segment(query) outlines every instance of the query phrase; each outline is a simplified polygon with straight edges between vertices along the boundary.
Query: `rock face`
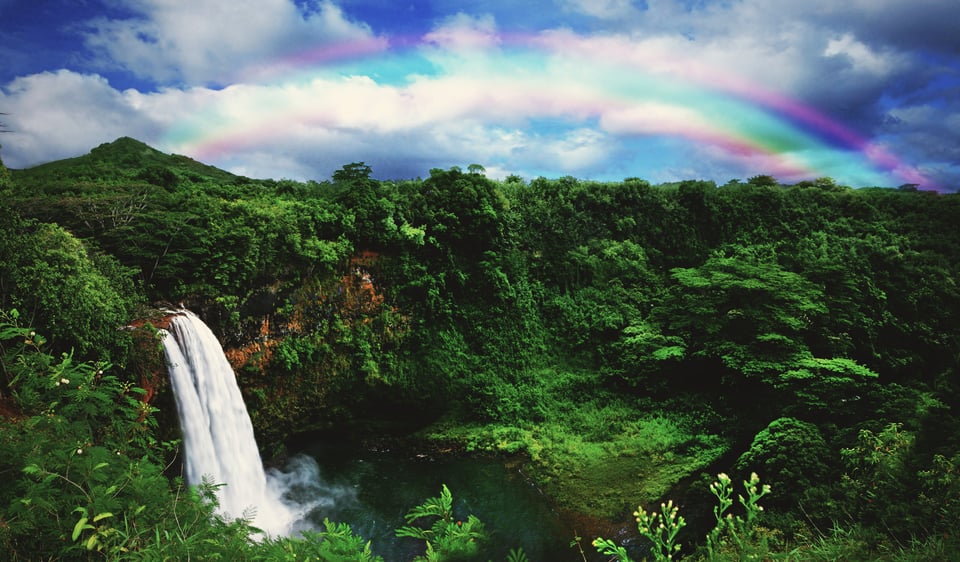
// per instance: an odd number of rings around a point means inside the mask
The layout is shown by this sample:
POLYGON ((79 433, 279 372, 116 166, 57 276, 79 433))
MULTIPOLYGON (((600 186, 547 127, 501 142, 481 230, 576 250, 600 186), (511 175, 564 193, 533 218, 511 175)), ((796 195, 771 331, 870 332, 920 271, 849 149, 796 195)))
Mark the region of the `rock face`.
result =
POLYGON ((192 310, 213 329, 236 376, 261 443, 282 443, 294 432, 327 427, 336 420, 349 419, 362 409, 361 398, 388 384, 392 372, 386 367, 392 354, 396 354, 410 329, 410 318, 390 304, 378 281, 380 254, 368 251, 356 254, 337 274, 305 279, 295 286, 276 284, 259 291, 238 309, 240 320, 224 321, 229 315, 217 303, 188 301, 185 305, 156 304, 153 313, 133 322, 127 327, 134 334, 137 376, 145 392, 144 401, 166 410, 171 404, 166 365, 156 338, 159 329, 169 330, 171 320, 183 307, 192 310))
POLYGON ((158 399, 169 387, 167 368, 160 339, 162 333, 158 330, 168 330, 173 317, 177 316, 178 312, 170 308, 158 308, 148 317, 135 319, 123 329, 131 331, 134 344, 132 359, 129 366, 134 372, 134 376, 138 377, 140 386, 145 391, 140 400, 145 404, 154 405, 158 399))

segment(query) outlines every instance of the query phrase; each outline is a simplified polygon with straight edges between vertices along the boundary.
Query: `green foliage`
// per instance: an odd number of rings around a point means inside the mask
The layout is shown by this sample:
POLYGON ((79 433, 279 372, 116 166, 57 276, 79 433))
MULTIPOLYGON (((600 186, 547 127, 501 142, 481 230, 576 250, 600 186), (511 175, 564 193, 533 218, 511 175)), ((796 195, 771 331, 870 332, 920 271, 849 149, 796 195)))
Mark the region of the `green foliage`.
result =
MULTIPOLYGON (((760 481, 756 473, 752 473, 749 480, 743 483, 747 496, 738 495, 738 500, 744 511, 743 515, 728 513, 733 505, 731 478, 722 472, 717 477, 717 481, 709 486, 718 503, 714 508, 715 524, 707 535, 706 551, 708 560, 765 560, 770 553, 769 547, 756 529, 758 520, 763 509, 758 502, 772 489, 767 485, 760 486, 760 481)), ((647 512, 641 505, 635 513, 639 533, 652 544, 651 553, 658 562, 671 560, 682 548, 676 538, 681 529, 686 526, 686 521, 672 501, 660 504, 660 512, 647 512)), ((632 562, 626 548, 609 539, 599 537, 592 542, 598 552, 620 562, 632 562)))
POLYGON ((715 255, 698 268, 679 268, 671 271, 676 283, 655 313, 657 318, 661 318, 670 333, 682 338, 690 356, 718 360, 727 368, 764 379, 772 378, 806 349, 801 336, 814 318, 827 312, 821 292, 800 275, 787 271, 774 262, 747 256, 726 257, 715 255))
POLYGON ((778 389, 790 391, 793 408, 802 411, 818 410, 827 411, 842 409, 847 402, 854 401, 861 395, 868 391, 867 383, 878 378, 878 374, 870 369, 852 360, 844 358, 825 359, 810 357, 802 357, 795 360, 796 367, 782 373, 774 385, 778 389))
POLYGON ((18 309, 28 324, 48 327, 51 346, 67 352, 72 348, 85 357, 98 356, 122 358, 130 339, 119 329, 128 321, 139 295, 134 287, 131 271, 119 265, 112 257, 96 254, 81 241, 57 225, 21 219, 14 214, 4 213, 0 220, 0 283, 4 288, 0 301, 0 307, 18 309))
POLYGON ((878 431, 860 429, 855 445, 840 450, 846 469, 841 485, 847 499, 845 505, 860 523, 877 526, 896 540, 917 540, 932 531, 952 534, 960 515, 960 480, 958 476, 958 458, 936 454, 924 464, 917 463, 917 440, 914 434, 903 429, 902 424, 890 423, 878 431))
POLYGON ((425 541, 425 554, 414 559, 415 561, 434 562, 468 559, 478 554, 481 543, 487 539, 483 523, 472 514, 468 515, 465 521, 454 519, 452 494, 447 486, 443 484, 440 496, 429 498, 419 505, 411 509, 404 517, 407 525, 396 529, 397 537, 409 537, 425 541), (413 526, 412 523, 427 519, 429 527, 413 526))
POLYGON ((237 176, 211 166, 205 165, 183 156, 168 156, 137 140, 127 137, 121 137, 115 141, 97 146, 88 155, 43 164, 26 170, 17 171, 18 187, 27 192, 61 190, 73 183, 84 181, 106 183, 133 179, 139 175, 159 174, 165 176, 171 174, 177 178, 199 183, 203 181, 232 182, 237 176))
MULTIPOLYGON (((12 187, 12 181, 11 174, 4 164, 0 156, 0 195, 7 197, 12 187)), ((2 128, 2 124, 0 124, 0 128, 2 128)))
MULTIPOLYGON (((432 171, 426 180, 380 181, 363 162, 345 165, 330 181, 251 180, 153 149, 132 139, 118 139, 77 158, 22 170, 0 170, 0 308, 16 310, 50 340, 3 368, 0 401, 22 407, 41 446, 12 430, 2 431, 14 459, 53 453, 58 462, 40 463, 29 485, 65 485, 70 493, 93 490, 73 475, 135 414, 126 399, 140 396, 135 387, 115 392, 128 379, 129 324, 145 301, 183 302, 201 311, 232 351, 249 359, 240 370, 259 435, 278 448, 291 433, 390 412, 398 418, 444 419, 470 447, 530 455, 534 476, 564 505, 606 515, 622 510, 624 494, 655 503, 680 480, 710 466, 731 444, 754 438, 741 467, 756 466, 777 489, 772 505, 788 512, 796 499, 807 513, 783 513, 784 530, 859 520, 841 533, 817 533, 825 548, 850 553, 863 541, 869 553, 915 539, 932 553, 952 545, 941 533, 956 521, 957 421, 960 289, 955 279, 960 261, 960 196, 891 189, 851 190, 825 177, 788 187, 763 174, 721 186, 693 180, 655 186, 638 178, 603 183, 572 178, 494 181, 478 165, 432 171), (643 484, 624 484, 623 474, 645 474, 643 484), (45 375, 26 384, 28 368, 45 375)), ((97 545, 128 544, 119 538, 124 510, 84 499, 49 518, 62 522, 49 544, 69 543, 80 552, 93 535, 97 545)), ((214 540, 198 528, 167 537, 197 558, 200 540, 214 540)), ((103 458, 86 468, 117 483, 122 471, 103 458)), ((22 475, 22 465, 5 460, 7 473, 22 475)), ((14 357, 20 333, 2 345, 14 357)), ((248 530, 230 527, 228 535, 241 542, 248 530)), ((45 526, 34 513, 15 520, 45 526)), ((151 505, 168 505, 170 486, 151 505)), ((36 503, 54 492, 39 488, 36 503)))
POLYGON ((172 445, 156 441, 154 409, 138 400, 143 391, 109 374, 110 365, 75 362, 67 353, 58 359, 44 352, 44 340, 30 329, 17 326, 15 313, 0 326, 0 338, 16 344, 3 355, 3 368, 10 376, 11 392, 26 417, 19 422, 0 425, 0 441, 5 452, 0 470, 11 477, 0 496, 0 517, 6 525, 5 548, 15 559, 54 556, 82 550, 118 553, 143 539, 131 529, 148 530, 166 515, 156 508, 170 497, 169 483, 162 473, 162 458, 172 445))
POLYGON ((779 506, 790 506, 795 504, 807 490, 821 483, 830 473, 830 467, 836 464, 831 459, 831 453, 820 431, 815 425, 793 418, 777 418, 756 434, 748 450, 739 457, 736 464, 738 470, 744 471, 753 466, 764 473, 768 482, 778 491, 772 498, 779 506))
MULTIPOLYGON (((226 520, 217 515, 216 483, 205 481, 198 487, 187 490, 181 481, 171 482, 162 474, 163 458, 174 444, 155 441, 154 409, 136 399, 143 391, 106 373, 108 365, 75 363, 68 354, 58 360, 43 352, 44 338, 13 323, 18 315, 10 312, 9 319, 0 325, 0 340, 19 342, 2 356, 4 369, 12 374, 11 385, 25 419, 0 424, 0 445, 5 452, 0 463, 0 471, 14 477, 0 493, 0 549, 10 560, 57 559, 91 559, 95 556, 110 559, 151 560, 191 559, 348 560, 371 562, 383 560, 372 553, 369 542, 354 534, 348 525, 324 520, 324 530, 305 533, 301 539, 271 538, 254 543, 257 532, 245 519, 226 520)), ((482 523, 472 513, 463 520, 454 519, 452 494, 444 484, 441 494, 412 509, 406 516, 407 525, 397 530, 397 536, 424 539, 426 551, 421 560, 456 560, 475 555, 486 536, 482 523), (426 521, 427 529, 412 525, 426 521)), ((521 551, 511 551, 511 560, 525 560, 521 551)))
POLYGON ((686 520, 678 514, 679 508, 674 505, 672 500, 660 505, 661 513, 653 512, 648 513, 641 507, 634 513, 640 533, 653 543, 654 558, 659 561, 672 560, 674 555, 679 552, 681 547, 677 542, 677 535, 682 528, 686 526, 686 520))
POLYGON ((382 562, 383 558, 372 553, 370 543, 354 533, 348 524, 336 523, 325 518, 323 531, 304 531, 302 539, 274 539, 269 542, 265 558, 271 560, 306 560, 356 562, 382 562))
POLYGON ((714 507, 715 526, 707 535, 707 550, 709 559, 754 560, 763 560, 767 555, 769 546, 755 528, 763 508, 758 502, 772 490, 770 485, 760 486, 760 479, 756 473, 751 473, 749 480, 742 482, 747 496, 737 494, 738 500, 744 511, 743 515, 735 515, 727 512, 733 506, 731 479, 722 472, 710 487, 710 491, 718 499, 718 505, 714 507))
MULTIPOLYGON (((637 415, 634 405, 608 397, 594 402, 576 403, 579 393, 575 390, 566 395, 563 402, 547 403, 546 418, 541 421, 512 424, 489 424, 467 427, 460 425, 445 429, 435 429, 431 436, 442 440, 453 439, 465 443, 468 449, 512 454, 523 453, 531 459, 530 473, 561 508, 590 512, 596 516, 613 518, 628 508, 623 497, 638 498, 645 502, 657 502, 679 482, 714 462, 729 449, 728 443, 718 435, 708 433, 700 420, 683 416, 673 411, 637 415), (625 479, 624 474, 644 475, 642 479, 625 479)), ((577 390, 579 381, 571 376, 567 383, 577 390)))

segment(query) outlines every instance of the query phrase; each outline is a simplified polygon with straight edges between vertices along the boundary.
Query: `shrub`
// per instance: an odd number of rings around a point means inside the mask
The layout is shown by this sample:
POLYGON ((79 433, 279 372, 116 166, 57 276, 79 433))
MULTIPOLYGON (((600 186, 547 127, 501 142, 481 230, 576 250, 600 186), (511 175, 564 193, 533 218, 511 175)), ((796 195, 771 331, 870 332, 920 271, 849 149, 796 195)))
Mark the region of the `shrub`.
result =
POLYGON ((793 418, 780 418, 773 421, 765 428, 756 434, 750 447, 737 461, 736 469, 745 471, 746 467, 756 467, 777 491, 773 498, 779 506, 793 505, 809 488, 820 483, 829 471, 828 464, 831 454, 819 430, 815 425, 793 418))

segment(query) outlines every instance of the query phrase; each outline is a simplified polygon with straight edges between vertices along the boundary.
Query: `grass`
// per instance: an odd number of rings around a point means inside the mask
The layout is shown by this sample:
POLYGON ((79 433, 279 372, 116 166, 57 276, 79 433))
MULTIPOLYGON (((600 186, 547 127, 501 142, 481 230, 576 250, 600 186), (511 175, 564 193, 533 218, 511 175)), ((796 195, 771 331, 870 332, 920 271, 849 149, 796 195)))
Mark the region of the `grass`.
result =
POLYGON ((633 511, 639 503, 644 505, 660 501, 682 479, 704 469, 728 450, 728 444, 719 436, 705 433, 689 415, 675 411, 641 412, 634 401, 597 391, 579 403, 569 398, 569 383, 573 381, 582 388, 583 374, 541 372, 536 375, 545 378, 536 420, 517 420, 510 423, 466 424, 453 420, 438 423, 424 431, 426 438, 458 441, 470 450, 526 455, 529 459, 529 472, 537 482, 562 508, 612 519, 633 511))

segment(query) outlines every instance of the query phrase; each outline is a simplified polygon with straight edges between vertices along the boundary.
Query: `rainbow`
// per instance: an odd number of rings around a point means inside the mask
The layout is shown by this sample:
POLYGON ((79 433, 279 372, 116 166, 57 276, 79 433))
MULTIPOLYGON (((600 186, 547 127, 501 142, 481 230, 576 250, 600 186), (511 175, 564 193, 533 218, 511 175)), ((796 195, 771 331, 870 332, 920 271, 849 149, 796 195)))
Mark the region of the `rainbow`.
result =
POLYGON ((381 37, 323 46, 239 71, 235 85, 206 93, 194 111, 188 112, 168 129, 162 144, 174 151, 213 162, 281 138, 335 143, 360 130, 379 137, 411 131, 424 133, 443 124, 473 119, 505 131, 523 131, 531 121, 552 121, 570 128, 593 128, 615 139, 675 138, 730 164, 789 181, 829 176, 860 185, 883 185, 892 181, 935 187, 923 174, 877 144, 809 106, 780 93, 712 69, 708 65, 618 37, 582 37, 566 30, 522 35, 472 30, 458 34, 388 39, 381 37))

